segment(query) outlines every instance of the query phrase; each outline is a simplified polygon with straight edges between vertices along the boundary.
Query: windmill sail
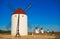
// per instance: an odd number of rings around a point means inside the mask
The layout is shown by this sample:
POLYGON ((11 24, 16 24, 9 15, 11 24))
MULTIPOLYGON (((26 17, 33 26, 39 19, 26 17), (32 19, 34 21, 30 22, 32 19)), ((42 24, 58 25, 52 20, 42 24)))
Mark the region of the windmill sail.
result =
POLYGON ((8 8, 9 6, 10 10, 15 11, 16 10, 9 2, 8 4, 8 8))
POLYGON ((31 9, 31 2, 25 9, 24 11, 27 11, 30 7, 31 9))

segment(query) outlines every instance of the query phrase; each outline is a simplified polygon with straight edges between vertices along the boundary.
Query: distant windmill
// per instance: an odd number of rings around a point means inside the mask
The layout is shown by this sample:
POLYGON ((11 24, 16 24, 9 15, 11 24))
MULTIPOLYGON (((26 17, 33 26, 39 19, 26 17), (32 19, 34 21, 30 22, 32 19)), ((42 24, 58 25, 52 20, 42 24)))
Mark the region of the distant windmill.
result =
POLYGON ((37 33, 38 34, 40 30, 41 29, 37 26, 39 25, 35 25, 35 33, 37 33))
MULTIPOLYGON (((18 14, 17 26, 17 31, 16 36, 20 36, 19 29, 19 23, 20 15, 18 14)), ((9 2, 8 7, 13 11, 15 11, 16 10, 9 2)), ((25 12, 30 8, 31 8, 31 3, 24 9, 24 13, 25 12)), ((21 12, 22 12, 22 11, 21 10, 21 12)))
POLYGON ((44 30, 42 26, 41 31, 41 33, 44 33, 44 30))

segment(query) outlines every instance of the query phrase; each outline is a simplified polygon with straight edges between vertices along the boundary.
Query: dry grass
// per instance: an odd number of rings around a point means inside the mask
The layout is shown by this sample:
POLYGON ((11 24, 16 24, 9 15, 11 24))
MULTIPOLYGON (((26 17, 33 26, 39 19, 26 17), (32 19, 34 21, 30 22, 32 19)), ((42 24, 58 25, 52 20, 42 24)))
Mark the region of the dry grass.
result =
POLYGON ((43 34, 35 35, 37 34, 33 35, 31 35, 18 37, 13 36, 5 34, 0 34, 0 39, 44 39, 55 38, 55 35, 49 34, 45 34, 47 33, 43 34))

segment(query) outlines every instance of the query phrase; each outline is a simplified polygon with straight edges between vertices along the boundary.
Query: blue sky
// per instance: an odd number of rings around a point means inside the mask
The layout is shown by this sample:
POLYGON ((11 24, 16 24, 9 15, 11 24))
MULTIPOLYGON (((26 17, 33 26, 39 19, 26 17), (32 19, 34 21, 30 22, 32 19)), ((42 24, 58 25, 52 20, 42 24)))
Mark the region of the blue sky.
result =
POLYGON ((14 11, 12 10, 8 7, 8 3, 9 3, 15 8, 13 9, 22 8, 24 10, 28 5, 30 2, 32 6, 27 12, 26 10, 26 13, 28 17, 28 24, 31 25, 38 25, 39 27, 43 27, 46 31, 48 28, 51 32, 52 30, 56 31, 60 31, 60 0, 0 0, 0 29, 1 29, 5 30, 7 26, 7 25, 11 23, 11 17, 14 11))

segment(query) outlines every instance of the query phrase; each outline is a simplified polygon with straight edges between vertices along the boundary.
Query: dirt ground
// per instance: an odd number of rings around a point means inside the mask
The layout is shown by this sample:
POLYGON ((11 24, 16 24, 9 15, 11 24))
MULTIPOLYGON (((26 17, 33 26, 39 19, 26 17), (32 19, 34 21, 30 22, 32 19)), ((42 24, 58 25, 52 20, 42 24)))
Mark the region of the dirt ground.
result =
POLYGON ((53 38, 54 39, 55 37, 55 35, 51 35, 45 34, 33 35, 24 36, 18 37, 13 36, 5 34, 0 34, 0 39, 48 39, 53 38))

